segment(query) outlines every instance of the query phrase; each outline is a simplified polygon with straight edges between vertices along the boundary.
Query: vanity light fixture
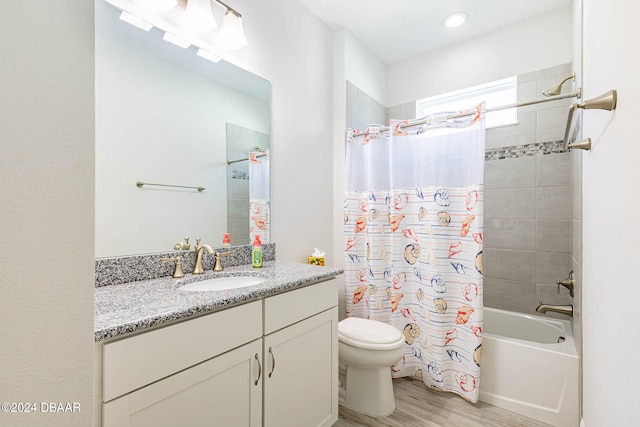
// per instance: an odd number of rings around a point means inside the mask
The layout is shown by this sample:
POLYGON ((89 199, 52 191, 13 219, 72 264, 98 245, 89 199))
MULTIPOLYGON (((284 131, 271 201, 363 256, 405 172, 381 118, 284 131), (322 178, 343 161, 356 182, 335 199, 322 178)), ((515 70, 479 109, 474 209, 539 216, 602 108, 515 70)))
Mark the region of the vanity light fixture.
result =
POLYGON ((220 30, 218 34, 218 39, 221 44, 227 47, 231 50, 235 50, 247 45, 248 43, 244 33, 241 15, 236 11, 228 7, 226 13, 223 18, 220 30))
POLYGON ((454 12, 443 19, 442 24, 444 27, 452 29, 462 26, 466 22, 468 18, 468 14, 464 12, 454 12))
POLYGON ((216 28, 217 24, 213 16, 211 8, 210 0, 187 0, 187 3, 184 12, 185 17, 195 31, 199 33, 206 33, 216 28))
POLYGON ((123 12, 120 19, 148 31, 154 26, 168 34, 164 39, 182 47, 188 47, 191 43, 209 53, 216 52, 216 56, 223 56, 228 52, 241 48, 248 44, 243 27, 241 14, 225 3, 219 0, 105 0, 123 12), (212 1, 224 9, 226 13, 222 19, 221 25, 218 31, 213 31, 217 26, 211 6, 212 1))
POLYGON ((125 11, 122 11, 121 16, 120 14, 120 19, 145 31, 149 31, 153 26, 153 25, 142 19, 136 16, 125 11))
POLYGON ((176 7, 178 3, 177 0, 153 0, 156 9, 161 12, 165 13, 171 10, 176 7))
POLYGON ((164 36, 163 37, 164 40, 182 48, 188 48, 191 44, 191 43, 175 35, 168 32, 165 32, 164 36))

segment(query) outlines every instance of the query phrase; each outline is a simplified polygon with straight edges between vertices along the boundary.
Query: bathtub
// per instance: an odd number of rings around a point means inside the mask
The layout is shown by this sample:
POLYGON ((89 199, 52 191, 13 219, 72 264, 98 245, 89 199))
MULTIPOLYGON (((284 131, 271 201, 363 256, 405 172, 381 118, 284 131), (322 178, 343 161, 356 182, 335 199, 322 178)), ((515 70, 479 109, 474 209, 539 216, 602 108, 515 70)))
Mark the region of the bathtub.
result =
POLYGON ((569 321, 529 315, 484 307, 482 354, 479 400, 535 419, 555 426, 570 427, 579 426, 579 360, 569 321))

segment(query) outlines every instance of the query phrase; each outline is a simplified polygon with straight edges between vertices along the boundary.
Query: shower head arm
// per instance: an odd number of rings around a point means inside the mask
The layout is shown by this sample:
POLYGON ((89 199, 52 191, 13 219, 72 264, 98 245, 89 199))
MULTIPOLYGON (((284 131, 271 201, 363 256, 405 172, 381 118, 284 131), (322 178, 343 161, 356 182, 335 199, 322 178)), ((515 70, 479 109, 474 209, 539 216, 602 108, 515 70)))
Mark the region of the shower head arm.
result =
POLYGON ((575 74, 572 75, 567 77, 561 81, 558 85, 561 86, 566 82, 571 79, 575 79, 575 74))

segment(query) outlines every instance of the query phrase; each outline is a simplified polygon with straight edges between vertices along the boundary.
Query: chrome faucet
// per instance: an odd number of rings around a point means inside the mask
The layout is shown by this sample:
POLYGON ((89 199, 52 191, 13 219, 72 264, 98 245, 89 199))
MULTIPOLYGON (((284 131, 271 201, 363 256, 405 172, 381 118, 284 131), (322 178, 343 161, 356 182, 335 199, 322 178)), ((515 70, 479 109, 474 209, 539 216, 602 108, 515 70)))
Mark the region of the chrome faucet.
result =
POLYGON ((206 250, 208 254, 212 254, 213 250, 208 244, 200 245, 200 238, 197 238, 196 241, 197 242, 195 247, 196 253, 196 258, 194 268, 192 274, 203 274, 204 270, 202 260, 204 250, 206 250))
POLYGON ((549 311, 558 313, 566 315, 573 318, 573 304, 565 305, 553 305, 543 304, 541 301, 539 305, 536 309, 537 312, 544 314, 549 311))

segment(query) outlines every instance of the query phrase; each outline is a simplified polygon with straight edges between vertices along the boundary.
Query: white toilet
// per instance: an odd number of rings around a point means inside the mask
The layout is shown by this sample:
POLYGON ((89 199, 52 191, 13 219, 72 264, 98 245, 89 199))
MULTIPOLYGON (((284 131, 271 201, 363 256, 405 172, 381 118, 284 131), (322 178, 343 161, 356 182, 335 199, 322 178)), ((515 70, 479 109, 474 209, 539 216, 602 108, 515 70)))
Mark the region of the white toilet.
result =
POLYGON ((405 340, 401 332, 392 326, 374 320, 351 317, 338 322, 340 377, 339 404, 358 412, 377 417, 383 417, 391 414, 395 408, 395 402, 390 367, 400 359, 403 354, 405 340))

